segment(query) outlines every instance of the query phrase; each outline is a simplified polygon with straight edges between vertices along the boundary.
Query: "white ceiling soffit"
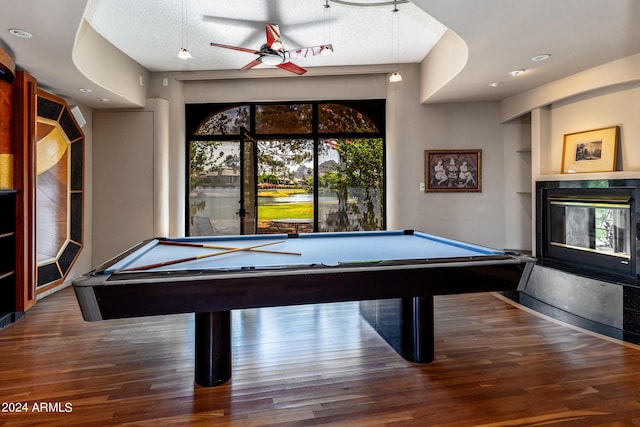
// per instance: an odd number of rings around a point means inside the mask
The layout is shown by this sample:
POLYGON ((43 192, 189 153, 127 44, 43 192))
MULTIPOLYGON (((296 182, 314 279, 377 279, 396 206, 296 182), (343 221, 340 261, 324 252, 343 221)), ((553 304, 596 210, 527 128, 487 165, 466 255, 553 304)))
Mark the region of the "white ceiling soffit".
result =
POLYGON ((530 90, 588 69, 639 53, 640 47, 640 0, 411 0, 461 37, 467 45, 469 54, 466 66, 439 91, 429 98, 429 102, 502 100, 510 96, 530 90), (536 62, 531 59, 542 54, 551 54, 547 61, 536 62), (520 69, 525 70, 519 76, 510 76, 508 72, 520 69), (490 83, 496 83, 496 87, 489 87, 490 83))
MULTIPOLYGON (((209 46, 211 42, 257 49, 265 42, 265 23, 279 24, 286 50, 332 43, 335 54, 295 60, 302 67, 339 66, 421 62, 426 55, 447 29, 414 3, 397 4, 398 12, 393 12, 394 5, 358 7, 329 2, 329 8, 325 8, 326 0, 252 0, 230 1, 192 0, 90 0, 85 17, 95 30, 122 51, 152 72, 216 70, 237 70, 255 58, 252 54, 209 46), (186 61, 178 58, 177 53, 181 47, 188 49, 194 58, 186 61)), ((355 0, 367 3, 373 0, 355 0)))
MULTIPOLYGON (((17 66, 33 74, 41 87, 97 109, 131 105, 127 100, 98 86, 78 70, 72 59, 72 49, 86 9, 86 17, 101 34, 129 57, 151 71, 237 70, 252 59, 251 54, 211 47, 210 41, 259 48, 264 39, 264 22, 279 20, 286 48, 329 43, 334 44, 335 54, 328 57, 315 57, 299 61, 299 65, 313 71, 313 67, 329 66, 326 71, 339 70, 338 65, 390 64, 394 62, 393 45, 399 62, 419 63, 448 28, 459 36, 468 47, 468 59, 460 71, 429 97, 429 102, 441 102, 501 100, 618 59, 640 53, 640 0, 414 0, 409 4, 399 5, 399 12, 394 14, 391 7, 350 7, 331 2, 331 8, 325 9, 325 0, 243 0, 235 2, 220 0, 184 0, 188 16, 184 43, 195 57, 187 62, 177 58, 178 49, 182 46, 182 0, 1 0, 0 5, 0 37, 14 54, 17 66), (9 35, 10 28, 18 28, 34 33, 30 40, 9 35), (543 53, 551 54, 550 60, 534 63, 530 58, 543 53), (399 35, 396 46, 393 33, 394 18, 398 21, 399 35), (514 78, 507 75, 509 71, 522 68, 525 72, 514 78), (93 87, 93 93, 79 93, 78 88, 93 87), (111 102, 103 105, 95 99, 112 98, 111 102), (495 89, 488 86, 491 82, 501 82, 495 89)), ((246 76, 287 72, 261 66, 246 76)), ((386 69, 386 65, 372 65, 373 73, 386 69)), ((101 61, 98 65, 110 69, 115 65, 101 61)), ((138 74, 131 76, 137 84, 138 74)))

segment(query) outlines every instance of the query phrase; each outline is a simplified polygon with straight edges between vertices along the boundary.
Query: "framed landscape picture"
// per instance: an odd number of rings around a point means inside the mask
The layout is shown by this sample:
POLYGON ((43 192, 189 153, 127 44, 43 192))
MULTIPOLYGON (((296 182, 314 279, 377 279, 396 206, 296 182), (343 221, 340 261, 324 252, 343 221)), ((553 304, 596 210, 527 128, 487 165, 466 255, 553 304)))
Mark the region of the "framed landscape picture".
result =
POLYGON ((616 167, 617 146, 619 127, 615 126, 613 127, 605 128, 569 134, 564 135, 564 146, 562 166, 562 173, 606 172, 615 171, 616 167))
POLYGON ((482 150, 475 149, 473 150, 425 150, 424 160, 425 170, 425 192, 481 192, 481 156, 482 150))

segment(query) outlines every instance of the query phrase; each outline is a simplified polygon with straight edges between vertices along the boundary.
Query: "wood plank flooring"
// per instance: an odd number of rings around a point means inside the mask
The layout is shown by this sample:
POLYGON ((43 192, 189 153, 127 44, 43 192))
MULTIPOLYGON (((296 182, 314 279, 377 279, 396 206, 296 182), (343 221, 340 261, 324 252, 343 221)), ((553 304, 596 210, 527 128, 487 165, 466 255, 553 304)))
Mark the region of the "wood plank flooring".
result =
POLYGON ((238 311, 233 314, 233 379, 226 385, 214 388, 193 386, 193 314, 84 323, 71 289, 66 289, 42 300, 18 322, 0 330, 0 402, 5 412, 0 412, 0 426, 102 426, 113 425, 150 426, 198 425, 209 426, 544 426, 613 426, 640 425, 640 348, 584 332, 520 308, 493 294, 475 294, 436 297, 436 362, 421 366, 403 360, 359 317, 356 303, 291 307, 238 311), (20 403, 21 413, 12 404, 20 403))

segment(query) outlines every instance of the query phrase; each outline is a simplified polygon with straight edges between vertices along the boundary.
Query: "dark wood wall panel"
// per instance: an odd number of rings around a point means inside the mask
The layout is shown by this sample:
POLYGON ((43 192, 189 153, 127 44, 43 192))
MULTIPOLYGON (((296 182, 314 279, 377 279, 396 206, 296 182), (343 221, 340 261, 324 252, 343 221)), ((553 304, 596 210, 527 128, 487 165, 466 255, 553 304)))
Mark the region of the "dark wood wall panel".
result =
POLYGON ((29 309, 36 301, 36 268, 35 227, 35 152, 37 81, 34 77, 23 71, 16 72, 14 104, 14 139, 15 145, 14 168, 14 176, 15 188, 18 192, 16 203, 16 312, 23 312, 29 309))
POLYGON ((14 124, 13 117, 13 104, 14 90, 13 85, 0 79, 0 189, 13 189, 14 185, 13 166, 14 159, 13 134, 13 128, 14 124))

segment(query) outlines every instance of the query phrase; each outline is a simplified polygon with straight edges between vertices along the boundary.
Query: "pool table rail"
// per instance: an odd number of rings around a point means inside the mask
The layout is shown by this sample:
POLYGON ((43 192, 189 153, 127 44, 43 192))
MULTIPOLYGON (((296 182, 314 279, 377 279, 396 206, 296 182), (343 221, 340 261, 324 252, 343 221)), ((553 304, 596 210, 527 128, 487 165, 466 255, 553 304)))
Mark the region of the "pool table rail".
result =
POLYGON ((305 267, 232 270, 228 271, 212 270, 114 273, 110 275, 91 274, 75 279, 73 283, 85 320, 94 321, 117 318, 200 312, 223 311, 246 308, 411 297, 505 290, 515 290, 522 280, 525 267, 530 264, 522 257, 508 255, 468 258, 437 260, 420 260, 416 263, 379 262, 362 265, 353 264, 337 266, 314 265, 305 267))

